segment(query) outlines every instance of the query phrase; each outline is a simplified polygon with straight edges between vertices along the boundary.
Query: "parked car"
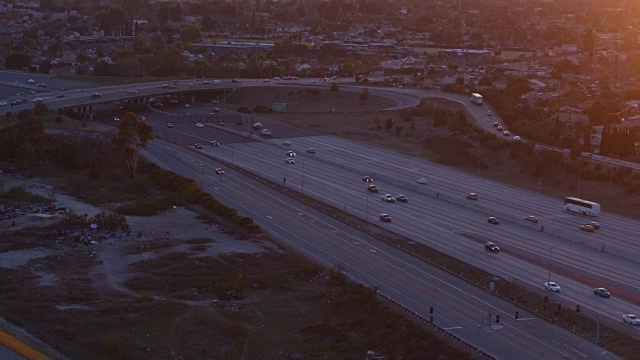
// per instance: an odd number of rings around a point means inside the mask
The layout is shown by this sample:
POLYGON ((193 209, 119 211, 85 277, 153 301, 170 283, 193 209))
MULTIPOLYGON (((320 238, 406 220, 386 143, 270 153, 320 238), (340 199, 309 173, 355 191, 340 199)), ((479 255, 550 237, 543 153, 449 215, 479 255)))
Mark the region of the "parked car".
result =
POLYGON ((468 194, 467 194, 466 198, 470 200, 478 200, 478 196, 477 193, 470 193, 468 194))
POLYGON ((545 289, 554 292, 560 292, 561 290, 560 286, 557 283, 553 282, 545 282, 544 287, 545 285, 545 289))
POLYGON ((286 161, 287 164, 295 164, 295 160, 292 158, 287 158, 286 161))
POLYGON ((197 149, 202 149, 203 147, 201 144, 197 143, 195 145, 196 150, 197 149))
POLYGON ((371 184, 367 187, 367 191, 374 193, 378 193, 379 192, 379 188, 375 185, 371 184))
POLYGON ((253 124, 253 128, 255 129, 259 129, 263 127, 263 124, 259 122, 257 122, 253 124))
POLYGON ((406 196, 402 195, 397 195, 396 198, 397 201, 400 202, 406 203, 408 202, 408 198, 406 196))
POLYGON ((391 194, 384 194, 386 195, 382 195, 382 200, 386 202, 393 203, 395 203, 396 200, 395 199, 391 194))
POLYGON ((595 231, 595 228, 589 224, 585 224, 581 226, 580 227, 580 228, 582 231, 593 232, 595 231))
POLYGON ((204 128, 204 124, 202 123, 196 123, 195 126, 199 128, 204 128))
POLYGON ((210 141, 210 144, 215 147, 221 146, 219 145, 221 144, 217 141, 213 140, 214 141, 210 141))
POLYGON ((225 173, 224 170, 223 170, 220 168, 216 168, 215 171, 216 174, 221 175, 225 173))
POLYGON ((309 148, 308 150, 307 148, 307 153, 314 154, 316 153, 315 149, 311 148, 309 148))
POLYGON ((524 218, 525 221, 529 221, 535 224, 539 222, 538 218, 532 215, 528 216, 524 218))
POLYGON ((500 252, 500 249, 495 243, 491 242, 486 242, 485 245, 485 250, 488 251, 497 253, 500 252))
POLYGON ((428 184, 428 180, 425 178, 421 178, 417 180, 417 183, 420 184, 424 185, 428 184))
POLYGON ((379 217, 380 221, 387 222, 392 222, 392 221, 391 217, 387 214, 386 213, 384 214, 380 214, 379 217))
POLYGON ((493 224, 500 224, 500 221, 495 217, 489 217, 488 219, 488 223, 493 224))
POLYGON ((611 295, 609 291, 604 288, 594 288, 593 291, 594 294, 601 297, 605 298, 609 298, 611 295))
POLYGON ((261 135, 265 136, 269 136, 272 135, 271 131, 267 129, 263 129, 261 132, 261 135))
POLYGON ((373 182, 373 179, 369 176, 363 176, 362 179, 362 181, 367 182, 373 182))
POLYGON ((623 321, 626 323, 636 326, 640 325, 640 318, 632 314, 627 314, 623 315, 623 321))

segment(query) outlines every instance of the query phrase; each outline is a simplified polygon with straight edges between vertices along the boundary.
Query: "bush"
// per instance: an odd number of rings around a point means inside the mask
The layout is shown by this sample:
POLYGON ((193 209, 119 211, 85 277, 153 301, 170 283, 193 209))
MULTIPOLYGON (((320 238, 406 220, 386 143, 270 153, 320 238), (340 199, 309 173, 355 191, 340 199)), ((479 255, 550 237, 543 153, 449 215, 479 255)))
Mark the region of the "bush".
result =
POLYGON ((263 105, 257 105, 253 107, 253 112, 258 113, 272 113, 273 111, 273 109, 263 105))
POLYGON ((237 112, 241 113, 245 113, 249 114, 251 113, 251 109, 247 108, 249 107, 241 106, 243 107, 238 108, 237 112))
POLYGON ((31 194, 24 188, 20 186, 15 186, 17 187, 13 187, 6 191, 1 194, 0 193, 0 198, 6 199, 9 200, 21 201, 25 201, 30 198, 31 194))

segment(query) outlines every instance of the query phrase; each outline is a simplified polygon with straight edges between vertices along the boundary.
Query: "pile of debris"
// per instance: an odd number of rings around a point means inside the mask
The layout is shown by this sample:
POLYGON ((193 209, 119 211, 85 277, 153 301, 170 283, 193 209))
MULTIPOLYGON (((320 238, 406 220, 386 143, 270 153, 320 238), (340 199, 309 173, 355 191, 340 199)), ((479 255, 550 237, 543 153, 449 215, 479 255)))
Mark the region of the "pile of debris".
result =
POLYGON ((30 215, 34 215, 45 218, 54 216, 55 215, 64 214, 68 211, 66 207, 57 207, 52 203, 39 203, 35 204, 29 204, 16 207, 7 207, 3 205, 0 205, 0 224, 6 224, 13 220, 22 216, 30 215))
POLYGON ((87 245, 93 245, 97 244, 118 238, 143 239, 143 234, 128 230, 121 230, 111 231, 98 228, 94 223, 88 227, 79 226, 75 226, 70 229, 63 230, 47 234, 45 238, 56 242, 56 244, 60 245, 64 243, 73 244, 81 243, 87 245))

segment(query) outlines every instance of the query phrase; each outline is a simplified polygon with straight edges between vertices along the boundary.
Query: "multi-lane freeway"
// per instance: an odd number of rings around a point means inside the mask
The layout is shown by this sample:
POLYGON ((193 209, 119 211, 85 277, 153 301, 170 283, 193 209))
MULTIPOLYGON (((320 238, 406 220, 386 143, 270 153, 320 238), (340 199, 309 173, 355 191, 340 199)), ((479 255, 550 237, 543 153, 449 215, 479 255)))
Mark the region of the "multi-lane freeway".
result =
MULTIPOLYGON (((640 288, 638 255, 640 247, 635 238, 640 231, 640 222, 605 213, 598 220, 603 227, 595 233, 580 232, 579 225, 592 219, 564 212, 561 200, 526 191, 366 144, 325 136, 320 136, 269 120, 260 120, 274 132, 274 138, 259 140, 248 136, 249 125, 213 125, 197 128, 192 124, 177 124, 168 130, 165 115, 149 113, 148 118, 160 134, 191 149, 158 142, 153 143, 147 155, 157 163, 188 176, 195 177, 218 198, 254 218, 256 222, 280 239, 327 266, 342 265, 350 276, 371 286, 379 286, 382 293, 427 318, 428 306, 436 307, 435 323, 500 358, 573 358, 609 356, 604 350, 544 323, 532 314, 524 314, 517 322, 513 317, 515 307, 395 250, 308 208, 229 171, 224 176, 215 176, 211 170, 222 165, 211 159, 223 160, 304 193, 412 239, 446 253, 506 279, 515 279, 543 293, 543 283, 549 279, 562 285, 562 293, 548 295, 562 298, 565 303, 578 304, 600 315, 602 321, 638 337, 638 330, 621 323, 621 313, 640 313, 640 288), (385 193, 407 195, 408 203, 385 203, 380 198, 385 193), (380 194, 369 194, 361 178, 368 174, 381 189, 380 194), (614 293, 611 299, 593 296, 592 287, 606 287, 614 293), (484 241, 493 241, 501 247, 501 254, 484 252, 484 241), (489 314, 502 314, 501 327, 486 323, 489 314), (377 215, 384 212, 392 215, 392 223, 379 223, 377 215), (286 164, 287 150, 296 151, 295 164, 286 164), (534 225, 523 220, 528 215, 536 215, 541 221, 534 225), (500 225, 487 224, 487 216, 497 216, 501 221, 500 225), (466 200, 468 192, 479 193, 479 201, 466 200), (196 152, 192 145, 197 142, 205 144, 205 148, 196 152), (416 180, 423 177, 429 180, 427 185, 418 184, 416 180), (220 141, 220 147, 206 145, 212 140, 220 141), (307 148, 315 148, 316 154, 306 153, 307 148), (291 142, 290 146, 282 145, 285 138, 291 142)), ((491 126, 486 108, 471 107, 481 126, 491 126)), ((419 99, 415 94, 404 98, 399 106, 410 106, 419 99)), ((114 97, 122 96, 122 87, 114 90, 114 97)), ((190 112, 205 111, 196 105, 190 112)), ((400 96, 405 89, 397 89, 396 96, 400 96)))

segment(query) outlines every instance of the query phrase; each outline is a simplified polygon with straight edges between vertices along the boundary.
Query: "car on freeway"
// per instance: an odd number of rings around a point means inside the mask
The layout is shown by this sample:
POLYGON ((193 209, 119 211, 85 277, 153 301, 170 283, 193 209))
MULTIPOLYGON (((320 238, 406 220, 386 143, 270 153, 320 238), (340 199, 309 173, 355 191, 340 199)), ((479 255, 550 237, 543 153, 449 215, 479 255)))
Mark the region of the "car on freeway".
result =
POLYGON ((593 222, 589 222, 588 225, 592 226, 595 230, 600 229, 600 224, 598 222, 592 221, 593 222))
POLYGON ((116 116, 115 115, 112 119, 113 122, 119 122, 120 120, 120 118, 116 116))
POLYGON ((382 195, 382 197, 381 197, 383 201, 391 203, 395 203, 396 199, 390 194, 384 194, 386 195, 382 195))
POLYGON ((261 135, 265 136, 269 136, 273 134, 272 133, 269 129, 265 129, 261 130, 261 135))
POLYGON ((216 107, 217 108, 213 108, 213 112, 216 113, 220 113, 221 111, 221 109, 216 107))
POLYGON ((545 282, 544 287, 545 285, 545 289, 554 292, 560 292, 561 290, 560 286, 557 283, 553 282, 545 282))
POLYGON ((32 100, 34 103, 41 102, 44 100, 42 98, 35 98, 32 100))
POLYGON ((478 197, 477 193, 468 193, 466 197, 467 199, 472 200, 478 200, 478 197))
POLYGON ((425 185, 428 184, 428 180, 425 178, 419 178, 417 181, 418 185, 419 184, 425 185))
POLYGON ((254 129, 259 129, 263 127, 263 124, 259 122, 257 122, 252 125, 254 129))
POLYGON ((368 192, 377 193, 379 192, 379 188, 375 185, 371 184, 367 187, 367 190, 368 192))
POLYGON ((594 288, 593 291, 594 294, 601 297, 605 298, 609 298, 611 295, 609 291, 607 289, 603 288, 594 288))
POLYGON ((285 146, 291 146, 291 142, 289 140, 285 140, 282 144, 285 146))
POLYGON ((513 136, 513 140, 518 142, 522 141, 521 137, 516 135, 517 136, 513 136))
POLYGON ((404 195, 397 195, 396 197, 396 201, 406 203, 408 202, 408 198, 404 195))
POLYGON ((95 92, 97 93, 94 93, 89 97, 94 98, 101 98, 102 96, 102 94, 95 92))
POLYGON ((291 158, 287 158, 286 161, 287 164, 295 164, 295 159, 291 158))
POLYGON ((168 88, 171 86, 167 83, 163 84, 162 83, 161 88, 168 88))
POLYGON ((296 155, 297 154, 293 151, 290 150, 286 152, 286 155, 289 157, 295 157, 296 155))
POLYGON ((225 126, 225 123, 223 122, 219 122, 215 124, 218 126, 225 126))
POLYGON ((128 92, 126 93, 131 94, 136 94, 138 91, 135 89, 130 89, 126 91, 128 92))
POLYGON ((390 216, 388 214, 384 213, 382 214, 380 214, 379 217, 380 221, 387 222, 392 222, 392 220, 390 216))
POLYGON ((0 101, 0 106, 6 106, 8 105, 7 101, 0 101))
POLYGON ((204 124, 202 123, 196 123, 195 126, 199 128, 204 128, 204 124))
POLYGON ((489 217, 487 221, 488 221, 489 224, 500 224, 500 221, 495 217, 489 217))
POLYGON ((362 179, 362 181, 367 182, 373 182, 373 179, 369 176, 363 176, 362 179))
POLYGON ((212 83, 214 85, 219 85, 221 84, 220 80, 213 80, 212 83))
POLYGON ((219 168, 216 168, 215 171, 216 174, 221 175, 225 173, 223 169, 219 168))
POLYGON ((48 86, 44 83, 38 83, 37 86, 40 87, 46 88, 48 86))
POLYGON ((172 128, 175 126, 171 123, 168 123, 166 124, 167 128, 172 128))
POLYGON ((526 221, 527 221, 531 222, 535 224, 538 223, 539 219, 536 217, 532 215, 528 216, 527 216, 523 219, 526 221))
POLYGON ((215 147, 221 146, 219 145, 221 144, 217 141, 213 140, 214 141, 210 141, 210 144, 215 147))
POLYGON ((315 84, 317 83, 317 80, 311 80, 310 83, 315 84))
MULTIPOLYGON (((30 79, 26 82, 31 83, 35 83, 35 80, 34 79, 30 79)), ((16 83, 19 83, 17 80, 16 83)))
POLYGON ((64 94, 57 94, 56 97, 59 98, 63 98, 67 96, 64 94))
POLYGON ((499 123, 496 121, 495 120, 492 124, 492 126, 497 127, 499 126, 499 123))
POLYGON ((493 116, 492 112, 490 110, 488 113, 487 111, 487 116, 493 116))
POLYGON ((626 323, 636 326, 640 325, 640 318, 632 314, 625 314, 621 317, 623 317, 623 321, 626 323))
POLYGON ((503 136, 510 136, 511 135, 509 131, 503 131, 503 136))
POLYGON ((138 120, 145 121, 148 119, 144 116, 140 116, 139 115, 138 120))
POLYGON ((277 80, 275 81, 280 80, 281 80, 281 78, 276 76, 275 78, 274 76, 272 80, 277 80))
POLYGON ((485 250, 488 251, 497 253, 500 252, 500 249, 495 243, 491 242, 486 242, 484 246, 485 246, 485 250))
POLYGON ((498 126, 496 130, 500 132, 504 131, 504 128, 502 126, 498 126))
POLYGON ((209 85, 212 83, 210 81, 206 80, 205 80, 201 83, 204 85, 209 85))
POLYGON ((201 144, 197 143, 193 146, 197 149, 203 149, 203 146, 201 144))
POLYGON ((316 153, 316 150, 312 148, 308 148, 310 149, 307 149, 307 153, 314 154, 316 153))
POLYGON ((269 83, 272 81, 269 79, 264 79, 263 82, 265 83, 269 83))
POLYGON ((593 232, 595 231, 595 228, 589 224, 583 224, 585 225, 581 225, 580 228, 582 231, 593 232))

